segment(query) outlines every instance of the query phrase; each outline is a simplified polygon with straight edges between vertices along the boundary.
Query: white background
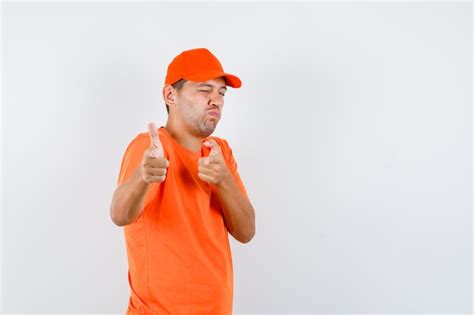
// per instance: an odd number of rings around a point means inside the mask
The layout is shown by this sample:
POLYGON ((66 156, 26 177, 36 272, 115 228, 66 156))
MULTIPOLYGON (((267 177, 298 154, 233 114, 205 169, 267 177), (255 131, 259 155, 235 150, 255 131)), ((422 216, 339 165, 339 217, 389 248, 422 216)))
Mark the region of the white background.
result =
POLYGON ((229 89, 222 119, 214 135, 228 139, 237 160, 239 169, 256 211, 257 234, 250 244, 241 244, 231 238, 235 277, 234 312, 381 313, 470 313, 472 296, 471 128, 472 48, 472 12, 470 3, 297 3, 225 3, 3 3, 2 13, 2 303, 0 311, 29 313, 78 312, 124 313, 128 302, 127 265, 123 230, 110 222, 109 207, 124 150, 135 134, 145 131, 149 120, 164 126, 167 116, 161 93, 167 65, 182 50, 206 46, 220 59, 226 71, 238 75, 243 81, 242 89, 229 89))

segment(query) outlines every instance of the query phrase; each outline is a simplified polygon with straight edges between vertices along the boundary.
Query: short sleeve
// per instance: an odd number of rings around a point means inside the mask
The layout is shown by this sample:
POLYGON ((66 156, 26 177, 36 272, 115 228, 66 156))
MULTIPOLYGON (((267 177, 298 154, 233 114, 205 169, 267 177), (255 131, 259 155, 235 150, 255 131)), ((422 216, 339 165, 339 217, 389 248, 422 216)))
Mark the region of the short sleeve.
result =
MULTIPOLYGON (((143 155, 149 146, 150 144, 148 135, 139 134, 130 142, 123 156, 119 173, 117 184, 120 185, 127 181, 138 169, 140 167, 143 157, 143 155)), ((144 206, 148 205, 148 204, 153 198, 157 192, 158 184, 155 183, 150 185, 144 200, 144 206)))
POLYGON ((121 165, 117 182, 118 185, 120 185, 128 179, 137 169, 141 162, 144 153, 146 149, 146 145, 144 148, 143 143, 142 136, 138 135, 131 141, 127 147, 122 159, 121 165))
POLYGON ((222 139, 225 145, 227 153, 226 161, 230 171, 237 185, 242 193, 249 199, 249 197, 247 191, 238 171, 238 166, 233 154, 232 150, 226 140, 222 139))

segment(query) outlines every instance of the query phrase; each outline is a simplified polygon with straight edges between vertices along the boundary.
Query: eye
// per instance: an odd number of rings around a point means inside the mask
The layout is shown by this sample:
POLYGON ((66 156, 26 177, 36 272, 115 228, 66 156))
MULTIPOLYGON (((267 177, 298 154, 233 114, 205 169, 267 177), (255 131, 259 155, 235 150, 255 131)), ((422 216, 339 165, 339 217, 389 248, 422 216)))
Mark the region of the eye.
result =
POLYGON ((225 96, 225 93, 222 93, 221 91, 220 95, 225 96))
POLYGON ((199 90, 197 91, 206 92, 211 92, 208 90, 199 90))

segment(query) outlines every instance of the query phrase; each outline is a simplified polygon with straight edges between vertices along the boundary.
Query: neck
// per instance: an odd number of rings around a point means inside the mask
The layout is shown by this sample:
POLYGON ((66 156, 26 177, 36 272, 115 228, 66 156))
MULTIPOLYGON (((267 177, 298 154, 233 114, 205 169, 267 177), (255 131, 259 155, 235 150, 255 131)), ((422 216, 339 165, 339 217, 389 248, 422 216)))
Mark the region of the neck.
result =
POLYGON ((181 123, 171 119, 169 116, 165 128, 166 130, 174 140, 184 147, 194 152, 200 152, 201 150, 203 137, 198 136, 190 132, 182 122, 181 123))

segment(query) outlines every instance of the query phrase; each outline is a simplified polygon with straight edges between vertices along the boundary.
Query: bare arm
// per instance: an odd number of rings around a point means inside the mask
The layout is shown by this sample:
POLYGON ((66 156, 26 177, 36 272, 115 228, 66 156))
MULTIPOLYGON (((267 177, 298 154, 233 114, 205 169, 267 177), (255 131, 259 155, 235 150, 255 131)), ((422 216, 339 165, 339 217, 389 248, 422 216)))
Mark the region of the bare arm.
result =
POLYGON ((150 185, 143 180, 139 168, 128 180, 117 187, 114 193, 110 209, 110 215, 113 222, 120 227, 131 223, 137 219, 143 210, 143 203, 145 195, 150 185))
POLYGON ((152 184, 158 185, 165 180, 167 169, 169 162, 164 156, 163 148, 158 136, 156 126, 152 123, 149 124, 150 147, 144 153, 133 151, 129 154, 143 154, 141 162, 134 172, 130 177, 117 187, 113 196, 110 208, 110 216, 115 225, 122 226, 133 223, 140 215, 145 207, 144 202, 146 199, 146 195, 152 184))
POLYGON ((234 177, 233 173, 237 174, 237 166, 230 150, 230 170, 227 165, 220 146, 214 139, 210 139, 202 144, 211 148, 209 156, 201 157, 198 161, 198 175, 200 179, 216 186, 217 194, 221 204, 224 220, 228 230, 235 239, 243 243, 249 242, 255 236, 255 211, 250 201, 239 188, 239 186, 234 177))
POLYGON ((216 185, 217 192, 222 206, 224 219, 227 227, 232 236, 237 240, 243 243, 249 242, 255 236, 255 211, 250 201, 242 194, 230 173, 229 173, 224 178, 220 184, 216 185))

